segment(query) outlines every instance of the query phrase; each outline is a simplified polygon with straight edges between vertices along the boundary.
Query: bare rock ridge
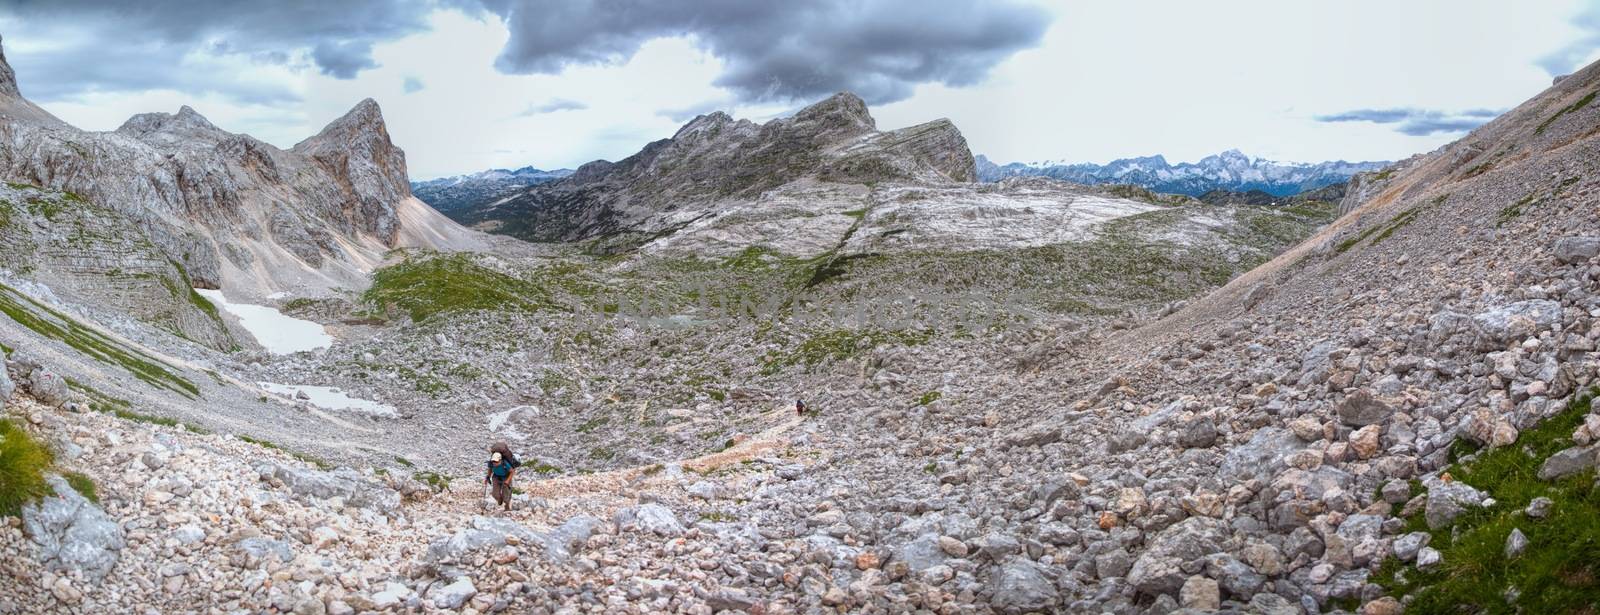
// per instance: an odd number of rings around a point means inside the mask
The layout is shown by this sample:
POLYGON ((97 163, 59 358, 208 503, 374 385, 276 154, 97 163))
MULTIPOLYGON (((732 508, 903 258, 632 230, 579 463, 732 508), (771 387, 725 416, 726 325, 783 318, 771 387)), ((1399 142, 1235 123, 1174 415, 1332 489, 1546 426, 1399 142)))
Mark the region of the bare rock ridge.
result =
MULTIPOLYGON (((257 296, 285 290, 317 295, 335 288, 363 288, 366 275, 388 249, 416 242, 425 247, 469 247, 476 242, 471 233, 442 218, 411 196, 403 152, 390 141, 378 104, 368 98, 312 137, 287 150, 219 128, 187 105, 174 114, 147 113, 134 116, 113 132, 87 132, 65 124, 19 96, 12 69, 0 60, 0 178, 19 187, 33 186, 128 220, 192 285, 257 296), (406 220, 433 228, 405 229, 406 220)), ((104 270, 114 269, 115 254, 110 254, 104 270)))
POLYGON ((583 165, 567 178, 533 187, 520 196, 452 213, 457 220, 488 230, 539 241, 567 241, 611 236, 628 232, 659 233, 683 221, 665 214, 675 210, 715 211, 725 208, 720 205, 754 200, 767 191, 805 181, 860 185, 893 182, 934 184, 969 183, 976 180, 976 164, 959 130, 945 119, 893 131, 879 132, 863 100, 851 93, 839 93, 788 116, 759 125, 718 112, 695 117, 670 138, 651 143, 636 154, 618 162, 598 161, 583 165))

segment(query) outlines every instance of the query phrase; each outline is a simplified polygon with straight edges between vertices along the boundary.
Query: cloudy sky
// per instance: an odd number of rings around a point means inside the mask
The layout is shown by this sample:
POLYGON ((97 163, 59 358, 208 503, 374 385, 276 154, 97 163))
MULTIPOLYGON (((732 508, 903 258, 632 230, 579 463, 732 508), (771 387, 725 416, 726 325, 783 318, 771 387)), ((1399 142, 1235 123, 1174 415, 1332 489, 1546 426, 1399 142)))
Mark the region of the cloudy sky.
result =
POLYGON ((869 102, 881 128, 894 128, 948 116, 962 129, 974 151, 999 161, 1105 161, 1121 157, 1164 153, 1171 161, 1192 160, 1229 148, 1283 161, 1396 159, 1440 146, 1547 87, 1552 78, 1600 58, 1600 0, 1435 0, 1399 3, 1386 0, 1323 3, 1246 0, 1217 1, 854 0, 347 0, 219 1, 0 0, 0 34, 24 95, 80 128, 112 130, 134 113, 191 105, 223 128, 289 147, 368 96, 381 103, 393 139, 407 151, 413 178, 423 179, 496 167, 573 167, 589 160, 623 158, 699 113, 719 109, 761 122, 837 91, 853 90, 869 102))

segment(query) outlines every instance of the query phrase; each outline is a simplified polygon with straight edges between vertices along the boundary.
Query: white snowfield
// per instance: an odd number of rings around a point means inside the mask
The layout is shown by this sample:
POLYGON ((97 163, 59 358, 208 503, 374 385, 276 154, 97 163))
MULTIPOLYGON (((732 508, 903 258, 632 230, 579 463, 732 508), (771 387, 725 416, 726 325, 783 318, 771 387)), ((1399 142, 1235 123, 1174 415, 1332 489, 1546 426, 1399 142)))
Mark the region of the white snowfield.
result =
POLYGON ((229 302, 221 290, 197 289, 200 294, 223 310, 237 317, 242 327, 251 334, 262 347, 274 354, 284 355, 330 347, 334 338, 327 333, 323 325, 316 322, 294 318, 283 314, 276 309, 264 306, 229 302))
POLYGON ((399 415, 394 407, 374 401, 351 397, 337 388, 331 387, 304 385, 289 385, 266 382, 257 382, 258 386, 271 393, 295 399, 301 393, 305 393, 309 403, 322 409, 340 411, 348 411, 382 418, 395 418, 399 415))

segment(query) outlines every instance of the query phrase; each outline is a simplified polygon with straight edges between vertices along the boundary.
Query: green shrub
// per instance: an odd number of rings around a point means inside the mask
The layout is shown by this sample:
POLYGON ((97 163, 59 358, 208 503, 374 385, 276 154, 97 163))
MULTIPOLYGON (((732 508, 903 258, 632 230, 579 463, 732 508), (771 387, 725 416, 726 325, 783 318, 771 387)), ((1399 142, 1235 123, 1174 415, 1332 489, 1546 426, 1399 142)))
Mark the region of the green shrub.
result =
POLYGON ((45 473, 53 462, 53 456, 48 448, 20 427, 5 419, 0 419, 0 516, 12 516, 20 514, 21 507, 26 503, 44 496, 51 495, 52 491, 45 479, 45 473))
POLYGON ((92 479, 86 475, 76 472, 68 472, 63 475, 67 483, 76 491, 85 498, 92 502, 98 504, 99 500, 96 486, 92 479))

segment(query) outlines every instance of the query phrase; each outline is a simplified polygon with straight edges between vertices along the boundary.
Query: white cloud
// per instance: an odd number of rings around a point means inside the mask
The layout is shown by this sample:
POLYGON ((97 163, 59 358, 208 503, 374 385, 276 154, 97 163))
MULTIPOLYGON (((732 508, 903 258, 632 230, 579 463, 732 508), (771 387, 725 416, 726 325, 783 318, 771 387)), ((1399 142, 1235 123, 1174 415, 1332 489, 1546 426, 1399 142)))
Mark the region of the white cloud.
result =
MULTIPOLYGON (((910 98, 872 109, 883 129, 949 116, 963 130, 973 150, 999 161, 1063 160, 1090 161, 1160 153, 1174 161, 1191 160, 1228 148, 1282 160, 1397 159, 1447 143, 1460 133, 1404 134, 1395 123, 1317 121, 1357 111, 1404 109, 1423 113, 1511 108, 1549 85, 1549 76, 1538 62, 1556 52, 1572 53, 1590 33, 1573 22, 1588 5, 1574 0, 1511 5, 1487 1, 1292 3, 1269 0, 1106 2, 1046 4, 1056 15, 1041 44, 1002 60, 982 81, 965 87, 924 83, 910 98)), ((372 45, 371 65, 348 80, 322 75, 308 58, 261 66, 240 55, 190 54, 171 70, 192 71, 198 80, 219 74, 290 93, 295 100, 250 103, 237 96, 164 90, 93 94, 43 103, 47 109, 82 127, 109 130, 136 113, 192 105, 220 126, 286 147, 314 133, 365 97, 382 104, 392 138, 406 150, 414 179, 502 167, 572 167, 597 158, 618 159, 672 133, 694 113, 722 107, 738 117, 764 119, 795 109, 791 102, 738 107, 739 93, 714 85, 728 67, 704 45, 683 37, 650 39, 621 66, 572 66, 555 75, 508 75, 494 68, 511 34, 498 17, 439 10, 429 15, 425 30, 372 45), (559 101, 582 102, 553 113, 524 113, 559 101)), ((28 95, 28 57, 49 52, 49 42, 37 36, 5 40, 28 95)), ((7 32, 25 27, 0 22, 7 32)))

